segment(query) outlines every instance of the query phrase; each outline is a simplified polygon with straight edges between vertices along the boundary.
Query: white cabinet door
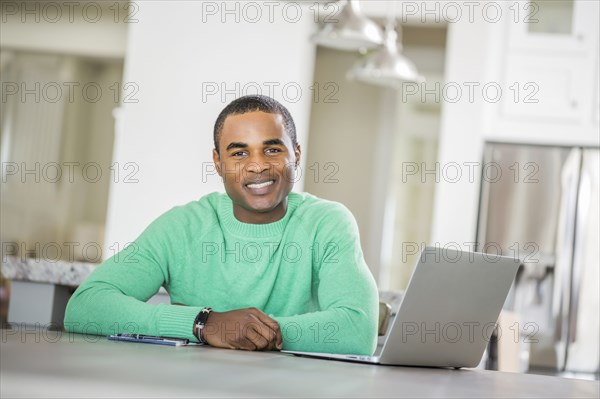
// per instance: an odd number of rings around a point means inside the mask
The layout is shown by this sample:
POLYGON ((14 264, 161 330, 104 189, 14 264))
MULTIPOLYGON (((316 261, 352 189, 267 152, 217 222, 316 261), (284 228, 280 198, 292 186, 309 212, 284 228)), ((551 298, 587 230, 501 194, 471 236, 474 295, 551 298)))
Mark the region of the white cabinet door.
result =
POLYGON ((572 0, 551 1, 512 1, 504 3, 505 21, 503 33, 508 33, 504 37, 503 56, 498 58, 499 65, 494 73, 503 88, 502 99, 491 107, 495 116, 485 136, 493 140, 564 145, 599 145, 598 125, 600 119, 598 109, 599 84, 598 80, 600 7, 600 1, 572 0))
POLYGON ((593 96, 593 85, 585 76, 589 73, 586 62, 581 62, 571 57, 558 57, 546 55, 509 54, 506 59, 504 85, 507 89, 502 98, 501 113, 501 118, 543 118, 543 120, 554 120, 558 122, 577 122, 584 117, 586 105, 593 96))
POLYGON ((541 51, 562 52, 572 54, 584 54, 590 51, 595 44, 599 11, 599 2, 594 0, 590 1, 580 0, 564 0, 538 1, 513 1, 505 3, 505 11, 510 22, 508 41, 508 51, 541 51))

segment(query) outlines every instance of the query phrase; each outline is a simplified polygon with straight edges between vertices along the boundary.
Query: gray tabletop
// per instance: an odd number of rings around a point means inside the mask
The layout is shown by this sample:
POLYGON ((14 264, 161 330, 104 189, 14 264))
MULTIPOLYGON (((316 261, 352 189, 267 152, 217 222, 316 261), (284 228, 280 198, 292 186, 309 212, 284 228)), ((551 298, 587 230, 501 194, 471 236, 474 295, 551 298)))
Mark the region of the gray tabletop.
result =
POLYGON ((465 369, 459 370, 381 366, 305 358, 274 352, 251 352, 228 350, 200 346, 176 347, 109 341, 104 337, 92 336, 37 330, 1 330, 0 397, 254 397, 536 397, 599 397, 599 382, 543 376, 465 369))

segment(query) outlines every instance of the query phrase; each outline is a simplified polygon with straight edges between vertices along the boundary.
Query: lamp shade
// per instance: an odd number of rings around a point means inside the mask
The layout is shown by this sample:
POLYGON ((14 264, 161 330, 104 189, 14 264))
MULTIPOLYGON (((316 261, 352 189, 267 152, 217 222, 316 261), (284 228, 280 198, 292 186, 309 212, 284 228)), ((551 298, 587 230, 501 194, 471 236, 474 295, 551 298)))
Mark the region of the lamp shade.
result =
POLYGON ((400 53, 401 45, 397 43, 397 33, 392 26, 387 26, 385 34, 385 45, 360 61, 348 72, 347 77, 352 80, 357 80, 373 84, 385 86, 400 87, 403 82, 412 82, 419 83, 424 82, 424 78, 419 74, 415 65, 407 58, 400 53))
POLYGON ((312 36, 312 40, 319 45, 336 49, 348 51, 361 51, 377 47, 383 43, 383 35, 381 29, 376 23, 369 19, 360 12, 360 6, 358 0, 342 0, 338 2, 342 8, 338 15, 336 16, 337 22, 327 22, 321 30, 312 36))

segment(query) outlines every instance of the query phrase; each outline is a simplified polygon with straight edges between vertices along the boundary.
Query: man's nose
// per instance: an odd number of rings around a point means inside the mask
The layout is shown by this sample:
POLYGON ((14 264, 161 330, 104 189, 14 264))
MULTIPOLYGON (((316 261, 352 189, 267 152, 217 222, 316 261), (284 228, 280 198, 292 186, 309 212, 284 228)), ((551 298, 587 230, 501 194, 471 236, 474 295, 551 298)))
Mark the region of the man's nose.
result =
POLYGON ((264 154, 257 154, 250 157, 246 166, 246 170, 259 174, 269 169, 270 165, 269 161, 264 154))

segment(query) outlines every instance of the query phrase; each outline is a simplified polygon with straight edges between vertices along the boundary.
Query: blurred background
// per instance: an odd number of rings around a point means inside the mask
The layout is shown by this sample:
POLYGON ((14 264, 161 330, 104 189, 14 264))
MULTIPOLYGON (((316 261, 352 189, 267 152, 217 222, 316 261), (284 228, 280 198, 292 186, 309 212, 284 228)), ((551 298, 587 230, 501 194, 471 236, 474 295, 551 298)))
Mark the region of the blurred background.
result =
MULTIPOLYGON (((489 348, 487 368, 598 379, 598 267, 598 211, 599 83, 598 2, 581 0, 492 2, 394 1, 279 1, 269 2, 157 1, 65 2, 1 0, 0 60, 2 91, 0 154, 1 160, 2 321, 8 320, 16 280, 67 286, 66 298, 77 284, 77 276, 67 284, 58 277, 40 277, 31 265, 77 275, 80 267, 98 264, 132 242, 150 222, 167 210, 223 188, 212 166, 212 127, 221 108, 240 95, 259 93, 274 97, 288 107, 294 117, 302 150, 301 178, 294 189, 344 203, 357 218, 365 258, 381 290, 391 300, 406 287, 419 252, 426 244, 515 255, 525 261, 505 307, 518 336, 511 348, 489 348), (539 340, 537 346, 527 340, 533 333, 539 340)), ((36 285, 23 295, 35 296, 36 285)))

